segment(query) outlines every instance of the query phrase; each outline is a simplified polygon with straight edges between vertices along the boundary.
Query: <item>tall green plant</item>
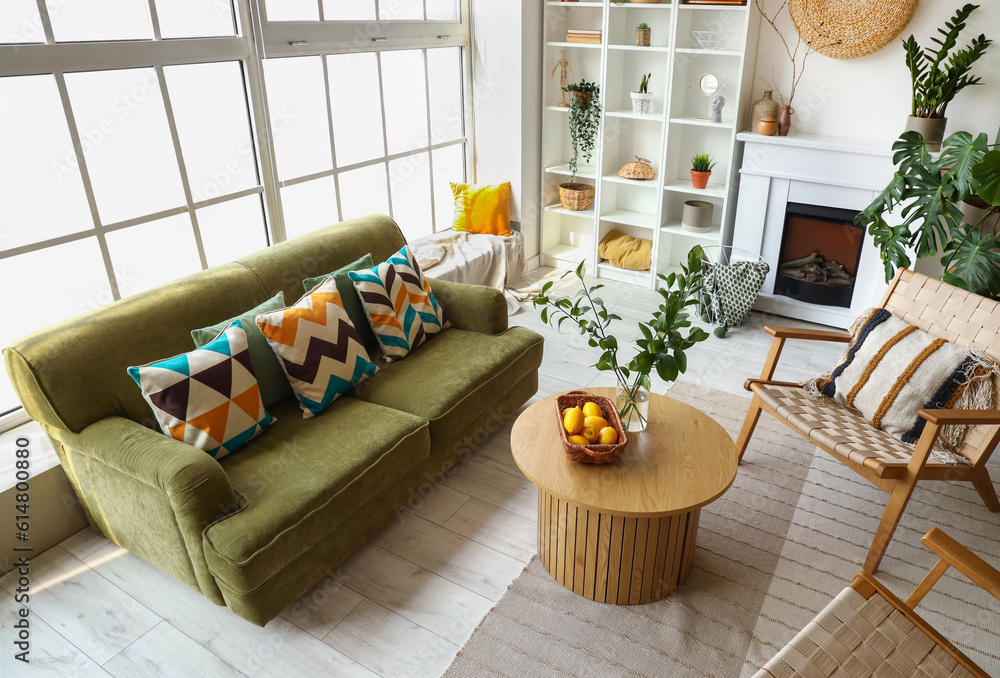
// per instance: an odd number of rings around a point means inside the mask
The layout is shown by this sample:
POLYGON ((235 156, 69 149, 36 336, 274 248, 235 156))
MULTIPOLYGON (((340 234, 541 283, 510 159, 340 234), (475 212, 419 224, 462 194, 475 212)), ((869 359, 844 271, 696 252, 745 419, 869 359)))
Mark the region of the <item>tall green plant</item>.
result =
POLYGON ((914 251, 920 259, 943 253, 944 281, 987 297, 1000 296, 1000 245, 995 234, 982 230, 982 224, 993 214, 1000 212, 1000 150, 989 150, 999 144, 989 144, 986 133, 975 136, 962 130, 944 140, 941 155, 934 159, 920 133, 911 131, 903 134, 893 145, 893 161, 898 167, 890 183, 874 201, 855 219, 855 223, 866 227, 880 250, 887 280, 891 279, 898 267, 909 267, 912 263, 907 250, 914 251), (958 205, 976 195, 987 209, 983 217, 974 224, 967 224, 958 205), (891 226, 885 218, 898 208, 902 222, 891 226))
POLYGON ((944 118, 948 104, 966 87, 980 83, 981 78, 970 75, 972 65, 984 54, 986 49, 992 42, 982 34, 972 40, 965 48, 954 51, 959 35, 966 26, 966 21, 978 5, 966 4, 945 24, 947 30, 938 28, 941 38, 932 37, 931 41, 938 46, 921 48, 912 35, 903 43, 906 51, 906 63, 911 75, 912 85, 912 116, 924 118, 944 118))
POLYGON ((620 316, 608 311, 602 299, 595 294, 603 285, 599 284, 588 287, 585 281, 585 263, 581 262, 573 273, 582 284, 574 299, 549 297, 553 281, 545 283, 540 294, 532 298, 533 305, 543 307, 540 314, 543 322, 554 323, 558 329, 567 321, 582 335, 589 335, 588 344, 603 351, 594 366, 599 371, 613 371, 620 386, 625 389, 621 417, 625 423, 636 417, 641 423, 645 423, 637 404, 636 396, 641 388, 649 390, 651 385, 650 374, 654 368, 663 381, 673 381, 687 369, 686 351, 709 336, 703 329, 693 326, 687 307, 696 304, 703 287, 703 248, 696 245, 689 253, 686 265, 682 265, 681 272, 657 276, 664 283, 658 291, 663 300, 649 321, 639 323, 641 335, 635 342, 638 350, 629 362, 620 361, 618 354, 620 342, 610 331, 611 322, 621 320, 620 316))
POLYGON ((571 183, 575 182, 575 177, 578 170, 578 161, 581 156, 589 163, 592 157, 600 124, 600 89, 597 84, 583 80, 579 83, 568 84, 562 89, 570 93, 569 114, 569 129, 573 150, 573 154, 569 162, 569 167, 571 174, 571 183))

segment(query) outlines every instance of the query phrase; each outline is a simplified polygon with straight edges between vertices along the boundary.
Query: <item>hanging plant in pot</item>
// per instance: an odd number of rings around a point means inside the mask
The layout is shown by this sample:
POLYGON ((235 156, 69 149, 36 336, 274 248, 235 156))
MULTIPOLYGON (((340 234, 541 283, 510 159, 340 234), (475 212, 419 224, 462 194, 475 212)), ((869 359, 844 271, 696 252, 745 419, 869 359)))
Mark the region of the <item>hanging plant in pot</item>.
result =
POLYGON ((577 211, 585 210, 592 204, 595 192, 593 186, 574 182, 578 169, 578 162, 581 157, 589 163, 595 148, 595 144, 600 125, 600 113, 599 86, 583 79, 580 83, 567 84, 563 89, 570 93, 569 116, 569 129, 573 152, 569 165, 571 181, 558 186, 560 202, 565 209, 577 211))
POLYGON ((709 179, 712 173, 712 168, 717 164, 709 153, 701 153, 692 156, 691 161, 692 164, 691 173, 693 187, 699 189, 704 189, 708 186, 709 179))
POLYGON ((642 76, 638 91, 630 92, 633 111, 636 114, 646 115, 650 113, 653 95, 648 92, 648 84, 651 77, 651 73, 642 76))
POLYGON ((931 38, 938 48, 920 47, 912 34, 904 43, 906 54, 906 63, 911 75, 912 85, 912 105, 905 131, 917 131, 928 143, 928 151, 939 151, 947 123, 946 108, 959 92, 967 86, 980 84, 981 77, 970 75, 971 67, 983 54, 992 41, 987 39, 982 34, 975 38, 963 49, 952 51, 956 46, 959 35, 966 26, 966 21, 978 5, 966 4, 945 25, 947 30, 938 28, 941 39, 931 38))
POLYGON ((605 285, 599 284, 588 287, 585 280, 585 263, 581 263, 574 272, 567 272, 563 277, 573 274, 579 279, 581 286, 574 299, 549 296, 554 281, 544 283, 541 293, 532 298, 533 306, 542 307, 540 314, 543 322, 551 322, 559 329, 568 319, 570 327, 587 336, 589 345, 602 351, 594 367, 600 371, 614 372, 618 385, 616 405, 624 428, 630 433, 646 429, 651 383, 650 374, 654 368, 659 377, 666 382, 675 381, 687 368, 686 351, 710 336, 703 328, 694 326, 687 307, 697 304, 703 288, 703 248, 696 245, 688 254, 686 265, 681 265, 681 272, 656 276, 663 282, 658 291, 663 301, 649 320, 638 324, 641 333, 635 341, 637 352, 629 362, 619 359, 619 341, 610 331, 612 321, 620 321, 621 317, 607 310, 603 300, 595 293, 605 285))

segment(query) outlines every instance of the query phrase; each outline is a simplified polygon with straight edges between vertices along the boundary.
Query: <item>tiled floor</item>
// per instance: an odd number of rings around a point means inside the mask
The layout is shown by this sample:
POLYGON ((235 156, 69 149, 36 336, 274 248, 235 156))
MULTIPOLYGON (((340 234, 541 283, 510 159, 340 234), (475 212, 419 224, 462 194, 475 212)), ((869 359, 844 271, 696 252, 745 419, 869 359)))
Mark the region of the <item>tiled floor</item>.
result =
MULTIPOLYGON (((264 628, 253 626, 92 532, 89 528, 35 559, 32 577, 32 663, 28 666, 12 660, 15 575, 0 578, 0 675, 5 676, 242 676, 438 676, 480 621, 535 552, 536 489, 519 473, 510 456, 509 439, 511 420, 427 493, 389 523, 322 582, 264 628)), ((712 338, 692 349, 685 381, 741 393, 744 379, 759 375, 771 338, 761 329, 764 324, 806 324, 755 315, 749 324, 724 339, 712 338)), ((537 398, 576 387, 614 385, 614 380, 590 367, 597 355, 578 334, 560 333, 542 324, 536 311, 527 307, 511 318, 511 324, 527 326, 547 337, 537 398)), ((602 293, 607 305, 625 318, 615 329, 622 344, 638 335, 635 321, 648 318, 660 300, 657 293, 611 282, 602 293)), ((827 369, 843 346, 789 342, 777 379, 800 380, 827 369)), ((654 379, 654 390, 662 392, 666 385, 654 379)))

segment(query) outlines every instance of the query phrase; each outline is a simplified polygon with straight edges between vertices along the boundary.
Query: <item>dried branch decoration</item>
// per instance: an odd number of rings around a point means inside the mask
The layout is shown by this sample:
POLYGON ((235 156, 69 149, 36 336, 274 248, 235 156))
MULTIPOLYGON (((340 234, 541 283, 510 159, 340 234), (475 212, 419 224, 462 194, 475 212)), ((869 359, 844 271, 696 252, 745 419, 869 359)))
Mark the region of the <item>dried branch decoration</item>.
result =
MULTIPOLYGON (((839 40, 833 41, 826 45, 814 46, 811 41, 803 41, 789 10, 789 17, 796 28, 796 34, 794 48, 790 47, 789 42, 775 23, 783 11, 787 11, 788 1, 784 0, 772 17, 764 11, 763 0, 754 0, 757 9, 766 22, 772 27, 781 40, 792 66, 792 72, 791 83, 788 98, 783 100, 786 105, 791 105, 798 85, 804 73, 808 57, 819 49, 838 44, 839 40), (800 63, 799 58, 800 49, 804 47, 804 52, 800 63)), ((778 88, 772 88, 779 92, 778 88)))

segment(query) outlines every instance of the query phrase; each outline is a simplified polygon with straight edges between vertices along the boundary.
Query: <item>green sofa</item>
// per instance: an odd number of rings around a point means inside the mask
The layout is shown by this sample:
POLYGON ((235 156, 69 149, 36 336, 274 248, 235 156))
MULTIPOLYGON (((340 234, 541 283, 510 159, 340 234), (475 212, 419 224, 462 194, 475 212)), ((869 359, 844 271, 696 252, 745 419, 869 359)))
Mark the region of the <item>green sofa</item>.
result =
POLYGON ((294 397, 270 407, 278 422, 239 451, 218 461, 202 451, 160 433, 150 410, 125 368, 194 349, 189 331, 233 317, 283 291, 288 304, 302 296, 302 279, 328 273, 369 252, 381 263, 406 243, 398 227, 390 218, 374 215, 341 223, 117 302, 33 334, 3 350, 6 369, 25 408, 49 435, 94 530, 251 622, 263 626, 325 576, 379 528, 499 426, 536 392, 544 339, 526 328, 508 328, 504 296, 496 289, 431 280, 432 289, 453 325, 397 363, 378 362, 382 371, 313 419, 304 420, 294 397))

